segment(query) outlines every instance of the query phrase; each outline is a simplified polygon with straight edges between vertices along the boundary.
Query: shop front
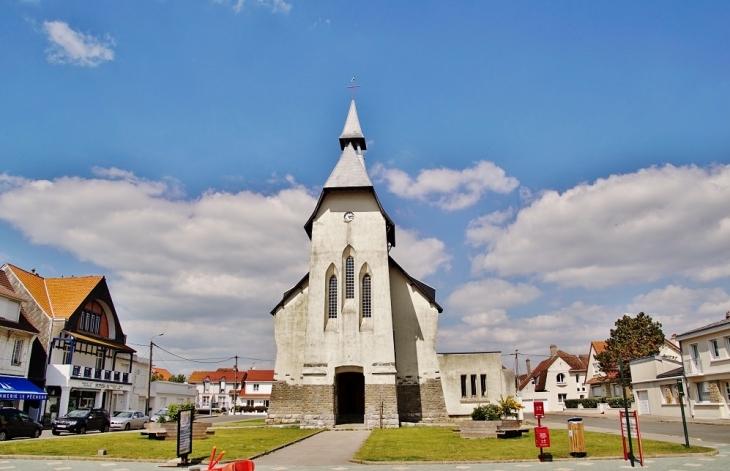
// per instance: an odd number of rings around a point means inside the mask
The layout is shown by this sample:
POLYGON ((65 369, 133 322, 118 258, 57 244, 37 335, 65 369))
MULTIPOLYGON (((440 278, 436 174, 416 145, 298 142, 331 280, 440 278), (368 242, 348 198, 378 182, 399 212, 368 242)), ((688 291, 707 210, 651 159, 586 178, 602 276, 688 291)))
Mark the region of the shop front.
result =
POLYGON ((0 376, 0 403, 2 407, 12 407, 24 410, 34 419, 38 419, 42 403, 47 399, 47 394, 41 389, 27 379, 20 377, 0 376))

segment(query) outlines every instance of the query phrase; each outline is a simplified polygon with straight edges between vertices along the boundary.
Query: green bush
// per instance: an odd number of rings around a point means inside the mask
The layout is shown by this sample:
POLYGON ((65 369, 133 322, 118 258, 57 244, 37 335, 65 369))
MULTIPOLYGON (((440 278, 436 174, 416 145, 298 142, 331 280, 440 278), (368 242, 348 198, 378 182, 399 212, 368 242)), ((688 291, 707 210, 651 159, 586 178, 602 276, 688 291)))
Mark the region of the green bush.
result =
POLYGON ((475 408, 471 414, 472 419, 475 420, 482 421, 487 420, 492 421, 500 419, 501 411, 499 406, 495 404, 488 404, 486 405, 480 405, 475 408))
POLYGON ((593 398, 586 398, 581 400, 584 408, 597 408, 598 400, 597 400, 593 398))
POLYGON ((192 410, 193 418, 194 421, 195 409, 195 404, 190 402, 185 403, 175 404, 168 404, 168 410, 167 415, 170 422, 178 422, 179 414, 180 410, 192 410))
POLYGON ((583 400, 579 399, 566 399, 564 402, 566 408, 573 409, 578 408, 579 404, 581 404, 583 400))
MULTIPOLYGON (((623 408, 625 407, 625 403, 623 398, 619 397, 615 397, 611 398, 607 398, 606 401, 608 405, 612 408, 623 408)), ((629 397, 626 401, 626 406, 631 407, 631 403, 634 401, 630 398, 629 397)))

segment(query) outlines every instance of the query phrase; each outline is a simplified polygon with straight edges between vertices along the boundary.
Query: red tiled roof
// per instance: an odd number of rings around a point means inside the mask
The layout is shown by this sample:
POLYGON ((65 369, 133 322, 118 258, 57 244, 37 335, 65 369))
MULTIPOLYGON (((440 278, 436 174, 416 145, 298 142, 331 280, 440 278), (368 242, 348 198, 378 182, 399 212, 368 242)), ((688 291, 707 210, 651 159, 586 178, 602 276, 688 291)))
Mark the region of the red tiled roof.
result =
POLYGON ((606 350, 607 343, 604 341, 595 341, 591 342, 591 345, 596 354, 599 354, 606 350))
POLYGON ((534 377, 535 379, 535 391, 544 391, 547 378, 547 372, 554 362, 559 358, 566 362, 570 368, 571 371, 581 371, 586 370, 586 364, 578 357, 560 350, 558 350, 556 355, 540 362, 530 375, 523 379, 518 386, 518 390, 524 389, 534 377))
POLYGON ((274 382, 274 370, 261 370, 251 369, 246 372, 245 381, 248 382, 274 382))
MULTIPOLYGON (((32 325, 28 319, 22 304, 21 303, 19 317, 17 323, 9 319, 0 318, 0 326, 6 327, 12 329, 16 329, 35 334, 40 332, 32 325)), ((0 269, 0 294, 8 298, 22 303, 23 299, 16 294, 5 272, 0 269)))
POLYGON ((163 368, 159 368, 153 367, 152 370, 153 375, 155 375, 160 378, 164 381, 168 381, 172 376, 172 373, 167 370, 163 368))
MULTIPOLYGON (((221 378, 229 382, 233 383, 236 376, 235 368, 219 368, 215 371, 196 371, 192 372, 188 379, 188 383, 202 383, 207 378, 211 382, 220 382, 221 378)), ((240 370, 237 374, 239 382, 244 378, 244 374, 240 370)))

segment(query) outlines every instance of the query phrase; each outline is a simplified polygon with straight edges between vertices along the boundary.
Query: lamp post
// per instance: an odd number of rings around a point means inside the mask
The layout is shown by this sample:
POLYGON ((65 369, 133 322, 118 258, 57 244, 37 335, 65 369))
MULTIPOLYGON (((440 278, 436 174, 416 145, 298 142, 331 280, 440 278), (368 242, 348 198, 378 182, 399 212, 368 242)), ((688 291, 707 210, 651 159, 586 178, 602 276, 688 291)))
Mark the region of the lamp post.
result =
POLYGON ((150 403, 152 371, 153 342, 154 337, 164 336, 164 333, 160 333, 151 337, 149 346, 150 350, 149 351, 149 359, 148 382, 147 388, 146 409, 146 415, 150 416, 150 403))

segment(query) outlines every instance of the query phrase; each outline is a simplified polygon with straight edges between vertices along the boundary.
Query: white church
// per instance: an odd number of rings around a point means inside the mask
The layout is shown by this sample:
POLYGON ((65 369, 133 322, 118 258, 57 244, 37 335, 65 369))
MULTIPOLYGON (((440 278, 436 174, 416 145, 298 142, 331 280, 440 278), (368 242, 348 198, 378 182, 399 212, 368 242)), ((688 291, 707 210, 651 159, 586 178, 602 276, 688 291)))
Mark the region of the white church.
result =
POLYGON ((443 311, 436 300, 435 289, 409 275, 388 253, 396 243, 396 227, 380 203, 366 169, 364 154, 366 146, 353 98, 339 142, 342 153, 324 186, 316 206, 304 227, 311 240, 309 272, 291 289, 286 292, 273 310, 277 351, 274 380, 267 423, 290 423, 298 421, 301 427, 334 427, 341 424, 361 423, 367 428, 397 427, 403 422, 441 422, 453 417, 469 415, 475 406, 495 401, 502 395, 515 394, 514 373, 503 368, 500 352, 437 354, 435 348, 439 314, 443 311))

